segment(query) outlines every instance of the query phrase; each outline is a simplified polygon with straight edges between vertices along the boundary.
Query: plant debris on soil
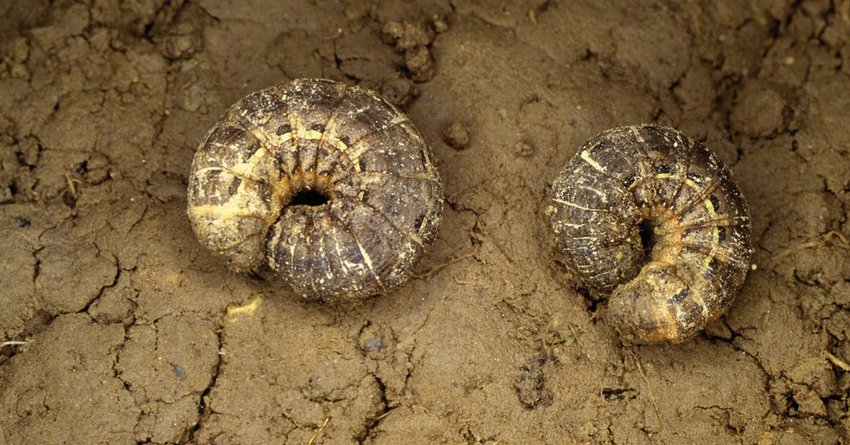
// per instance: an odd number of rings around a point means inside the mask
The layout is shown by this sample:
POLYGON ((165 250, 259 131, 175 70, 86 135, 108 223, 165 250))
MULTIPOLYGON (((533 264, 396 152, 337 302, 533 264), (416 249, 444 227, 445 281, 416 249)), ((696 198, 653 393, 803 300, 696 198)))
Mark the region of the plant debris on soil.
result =
POLYGON ((401 443, 850 444, 850 221, 850 0, 790 2, 550 1, 492 2, 457 0, 366 2, 163 0, 140 1, 0 1, 0 352, 0 443, 395 444, 401 443), (304 303, 270 273, 236 274, 196 242, 186 214, 186 177, 197 145, 225 109, 249 92, 300 77, 324 77, 372 88, 405 111, 431 145, 446 191, 444 222, 435 244, 406 286, 353 306, 304 303), (624 346, 605 318, 605 302, 589 299, 557 256, 544 212, 554 177, 585 139, 609 127, 650 122, 671 126, 707 144, 731 169, 752 210, 755 266, 731 310, 686 345, 624 346))

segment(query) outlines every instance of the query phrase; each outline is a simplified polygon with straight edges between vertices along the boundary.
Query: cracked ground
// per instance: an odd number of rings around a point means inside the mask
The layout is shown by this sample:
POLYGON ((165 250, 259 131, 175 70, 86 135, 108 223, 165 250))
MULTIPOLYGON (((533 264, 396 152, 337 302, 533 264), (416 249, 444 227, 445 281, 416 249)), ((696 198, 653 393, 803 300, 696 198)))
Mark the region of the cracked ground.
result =
POLYGON ((850 444, 850 221, 850 0, 737 2, 455 1, 369 3, 356 1, 225 2, 218 0, 137 1, 0 1, 0 379, 0 443, 218 444, 583 443, 646 444, 712 443, 761 444, 850 444), (432 146, 448 200, 440 236, 407 285, 389 294, 351 306, 303 303, 270 274, 236 275, 198 245, 185 214, 187 175, 196 146, 227 107, 248 92, 299 77, 325 77, 373 88, 404 109, 432 146), (641 122, 669 124, 708 144, 731 168, 752 209, 756 265, 731 310, 692 342, 676 346, 624 346, 606 320, 604 303, 587 298, 557 258, 544 213, 552 179, 586 139, 607 128, 641 122))

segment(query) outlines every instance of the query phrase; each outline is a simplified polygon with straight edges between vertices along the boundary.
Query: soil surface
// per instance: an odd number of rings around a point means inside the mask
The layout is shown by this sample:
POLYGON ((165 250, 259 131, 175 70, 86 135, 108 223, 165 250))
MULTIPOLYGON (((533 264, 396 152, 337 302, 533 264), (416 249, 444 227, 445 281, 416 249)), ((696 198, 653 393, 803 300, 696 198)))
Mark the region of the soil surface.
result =
POLYGON ((679 2, 507 1, 360 2, 177 0, 0 2, 0 366, 0 444, 88 443, 311 444, 381 443, 850 444, 850 222, 850 1, 679 2), (354 305, 303 303, 270 274, 234 274, 196 242, 186 215, 187 176, 197 143, 228 106, 248 92, 299 77, 327 77, 373 88, 404 109, 432 146, 448 200, 440 236, 410 282, 395 292, 354 305), (558 259, 545 213, 552 180, 585 140, 606 128, 644 122, 667 124, 705 142, 729 165, 751 206, 756 266, 731 310, 694 340, 683 345, 625 346, 605 320, 605 303, 589 298, 558 259))

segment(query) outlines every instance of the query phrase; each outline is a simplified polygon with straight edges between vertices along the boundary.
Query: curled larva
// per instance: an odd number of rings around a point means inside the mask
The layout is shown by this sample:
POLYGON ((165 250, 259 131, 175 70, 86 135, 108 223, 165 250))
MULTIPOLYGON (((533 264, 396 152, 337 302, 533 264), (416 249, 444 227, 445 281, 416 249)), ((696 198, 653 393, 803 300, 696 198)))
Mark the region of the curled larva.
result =
POLYGON ((253 271, 266 262, 295 292, 308 299, 321 300, 353 299, 383 293, 399 286, 411 276, 412 269, 435 238, 440 223, 443 203, 442 186, 429 149, 419 132, 402 112, 369 90, 324 79, 302 79, 252 93, 233 105, 209 132, 194 156, 188 187, 188 213, 195 233, 203 246, 223 257, 235 271, 253 271))
POLYGON ((742 285, 750 267, 751 247, 751 227, 747 205, 726 166, 701 143, 691 140, 676 130, 654 125, 642 125, 611 129, 592 138, 583 145, 553 183, 553 202, 548 210, 557 246, 565 255, 569 266, 587 287, 608 294, 608 318, 625 340, 639 342, 680 342, 693 336, 725 311, 742 285))

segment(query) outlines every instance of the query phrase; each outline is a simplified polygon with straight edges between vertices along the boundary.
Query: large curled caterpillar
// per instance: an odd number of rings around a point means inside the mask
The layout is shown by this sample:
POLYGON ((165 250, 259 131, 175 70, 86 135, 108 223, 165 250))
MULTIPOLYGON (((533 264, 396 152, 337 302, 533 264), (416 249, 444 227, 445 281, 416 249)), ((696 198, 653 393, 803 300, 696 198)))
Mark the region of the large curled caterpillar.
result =
POLYGON ((553 183, 553 203, 548 209, 558 248, 566 254, 569 265, 585 285, 596 291, 608 293, 608 317, 625 340, 639 342, 680 342, 693 336, 725 311, 742 285, 750 267, 751 247, 751 227, 747 205, 726 166, 701 143, 693 141, 674 129, 651 125, 639 125, 612 129, 595 136, 584 144, 553 183))
POLYGON ((322 79, 302 79, 252 93, 233 105, 207 135, 194 156, 188 187, 188 213, 195 233, 204 246, 223 257, 234 270, 251 271, 267 262, 296 293, 313 300, 339 300, 359 298, 389 291, 408 280, 413 267, 433 241, 441 221, 443 199, 442 186, 427 143, 405 115, 383 99, 366 89, 322 79))

